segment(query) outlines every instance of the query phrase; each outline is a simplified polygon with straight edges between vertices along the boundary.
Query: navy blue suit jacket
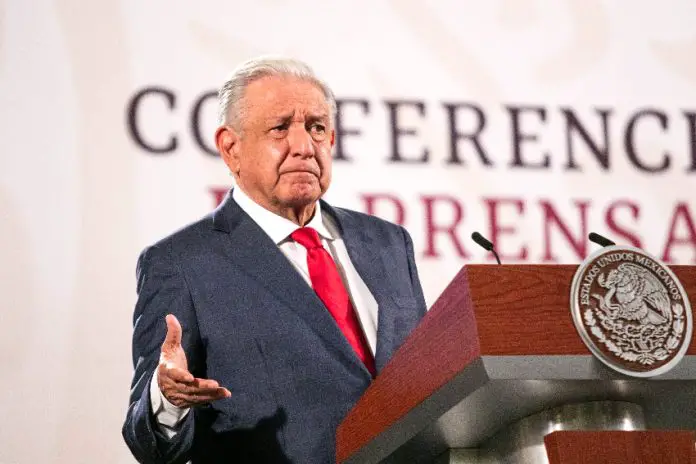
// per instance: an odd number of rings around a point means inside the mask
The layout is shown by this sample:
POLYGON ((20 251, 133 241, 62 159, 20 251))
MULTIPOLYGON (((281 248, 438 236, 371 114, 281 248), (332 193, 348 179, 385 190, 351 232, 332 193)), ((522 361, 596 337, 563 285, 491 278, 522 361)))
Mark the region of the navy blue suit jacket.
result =
MULTIPOLYGON (((138 297, 134 312, 133 361, 135 367, 129 406, 122 432, 127 445, 140 463, 271 463, 335 463, 335 433, 337 426, 370 384, 371 377, 319 299, 272 240, 229 196, 209 215, 145 249, 138 259, 137 282, 138 297), (171 440, 160 434, 151 410, 149 388, 166 332, 165 315, 172 312, 183 325, 182 343, 192 373, 198 377, 214 379, 232 392, 231 397, 192 409, 181 424, 181 431, 171 440)), ((353 264, 379 304, 377 342, 375 359, 378 374, 427 311, 416 269, 411 239, 404 228, 369 215, 330 206, 322 201, 322 208, 335 219, 353 264)))

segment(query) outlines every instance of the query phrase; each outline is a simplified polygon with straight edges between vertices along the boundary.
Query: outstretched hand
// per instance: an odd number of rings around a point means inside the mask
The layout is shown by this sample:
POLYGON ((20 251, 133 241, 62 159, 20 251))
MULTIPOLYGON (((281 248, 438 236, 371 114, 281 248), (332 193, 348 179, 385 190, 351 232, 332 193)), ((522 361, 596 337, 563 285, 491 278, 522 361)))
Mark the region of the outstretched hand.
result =
POLYGON ((167 333, 161 348, 160 361, 158 367, 158 383, 160 390, 166 399, 177 407, 183 408, 207 404, 213 401, 231 396, 230 391, 220 386, 216 380, 196 378, 189 372, 186 356, 181 344, 182 336, 182 328, 176 317, 170 314, 166 316, 167 333))

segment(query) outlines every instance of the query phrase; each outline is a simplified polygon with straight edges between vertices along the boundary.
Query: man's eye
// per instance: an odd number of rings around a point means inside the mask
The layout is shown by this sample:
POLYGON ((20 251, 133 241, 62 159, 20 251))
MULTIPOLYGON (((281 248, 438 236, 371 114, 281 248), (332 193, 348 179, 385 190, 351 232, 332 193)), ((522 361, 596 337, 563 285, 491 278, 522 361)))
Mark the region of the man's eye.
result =
POLYGON ((288 124, 284 123, 284 124, 279 125, 272 128, 273 131, 284 131, 288 129, 288 124))
POLYGON ((324 125, 318 124, 314 124, 311 126, 311 130, 317 132, 324 132, 326 129, 324 125))

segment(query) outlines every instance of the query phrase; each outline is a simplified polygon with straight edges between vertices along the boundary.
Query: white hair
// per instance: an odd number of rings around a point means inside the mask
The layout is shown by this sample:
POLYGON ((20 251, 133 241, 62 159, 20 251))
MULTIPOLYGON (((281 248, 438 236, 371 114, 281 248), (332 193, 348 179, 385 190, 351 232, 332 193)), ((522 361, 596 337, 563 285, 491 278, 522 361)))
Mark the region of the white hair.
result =
POLYGON ((237 67, 219 90, 218 95, 219 102, 218 117, 219 124, 230 124, 237 129, 241 129, 241 122, 243 109, 242 102, 247 86, 254 81, 267 76, 288 76, 314 83, 323 93, 330 108, 330 117, 333 118, 336 112, 335 96, 329 86, 315 74, 311 67, 302 61, 284 57, 262 56, 246 61, 237 67))

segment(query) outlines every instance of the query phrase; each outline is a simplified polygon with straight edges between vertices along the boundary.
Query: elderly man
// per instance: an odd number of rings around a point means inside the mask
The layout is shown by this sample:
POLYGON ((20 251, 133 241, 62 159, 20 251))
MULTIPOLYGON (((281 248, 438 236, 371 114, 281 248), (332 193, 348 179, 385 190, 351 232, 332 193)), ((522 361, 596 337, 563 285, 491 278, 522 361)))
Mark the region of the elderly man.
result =
POLYGON ((335 433, 337 426, 427 311, 416 268, 411 239, 405 229, 372 216, 331 206, 321 199, 331 182, 331 150, 336 136, 332 125, 336 106, 331 90, 304 64, 294 60, 261 58, 242 64, 220 90, 220 125, 215 135, 217 147, 237 184, 214 212, 145 249, 138 260, 138 298, 134 313, 133 358, 135 369, 123 435, 134 456, 142 463, 326 463, 335 461, 335 433))

